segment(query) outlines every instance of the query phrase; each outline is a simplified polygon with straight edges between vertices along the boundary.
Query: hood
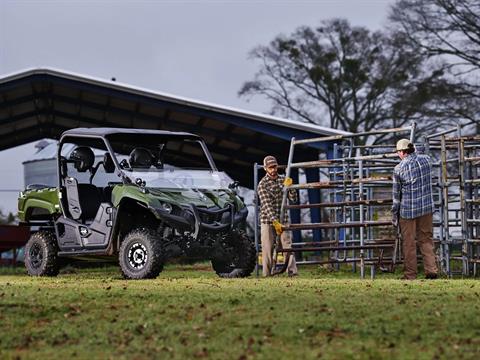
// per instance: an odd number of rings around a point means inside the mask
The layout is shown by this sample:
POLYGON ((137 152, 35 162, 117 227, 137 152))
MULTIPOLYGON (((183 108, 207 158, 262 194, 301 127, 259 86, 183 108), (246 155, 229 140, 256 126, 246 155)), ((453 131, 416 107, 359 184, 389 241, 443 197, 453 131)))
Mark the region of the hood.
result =
POLYGON ((195 206, 206 207, 208 208, 217 206, 221 208, 225 207, 228 202, 233 202, 237 203, 236 195, 228 190, 210 190, 188 189, 168 189, 148 188, 149 194, 158 198, 158 200, 174 203, 178 205, 189 204, 194 204, 195 206))

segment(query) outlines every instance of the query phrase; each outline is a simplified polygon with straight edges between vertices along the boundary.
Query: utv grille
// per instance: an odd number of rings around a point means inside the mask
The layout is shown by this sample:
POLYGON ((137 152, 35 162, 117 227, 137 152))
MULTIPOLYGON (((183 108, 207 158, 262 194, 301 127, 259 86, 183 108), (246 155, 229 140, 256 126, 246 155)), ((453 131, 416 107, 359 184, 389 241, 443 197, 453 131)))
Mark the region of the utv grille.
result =
POLYGON ((197 208, 198 210, 199 216, 202 223, 210 224, 217 223, 227 223, 230 221, 231 213, 230 206, 223 209, 216 207, 213 208, 206 209, 204 208, 197 208))

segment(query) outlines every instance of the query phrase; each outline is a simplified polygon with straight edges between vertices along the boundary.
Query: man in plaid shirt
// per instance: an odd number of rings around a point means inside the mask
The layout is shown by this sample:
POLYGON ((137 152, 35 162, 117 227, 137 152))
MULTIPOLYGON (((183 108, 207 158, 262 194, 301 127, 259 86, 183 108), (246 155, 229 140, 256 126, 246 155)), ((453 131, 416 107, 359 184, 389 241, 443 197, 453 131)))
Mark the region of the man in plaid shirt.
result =
POLYGON ((396 148, 401 161, 394 169, 393 176, 393 204, 392 208, 394 225, 399 225, 403 240, 404 264, 404 279, 412 280, 416 278, 417 272, 417 254, 416 249, 417 243, 422 254, 426 278, 431 279, 437 278, 438 272, 434 254, 432 220, 434 209, 431 178, 432 164, 429 156, 416 154, 414 146, 408 139, 402 139, 397 142, 396 148))
MULTIPOLYGON (((268 156, 264 158, 263 164, 266 174, 260 181, 258 185, 257 191, 260 202, 261 241, 262 249, 262 256, 263 276, 265 277, 271 274, 273 260, 272 258, 273 246, 276 234, 281 235, 282 248, 291 248, 292 237, 290 232, 283 232, 281 223, 288 221, 288 216, 286 212, 284 218, 280 221, 280 214, 284 184, 286 181, 285 176, 278 176, 278 164, 276 158, 272 156, 268 156)), ((287 268, 289 276, 296 276, 298 272, 293 253, 289 258, 289 262, 287 268)), ((293 202, 297 202, 297 195, 295 190, 288 191, 288 199, 293 202)))

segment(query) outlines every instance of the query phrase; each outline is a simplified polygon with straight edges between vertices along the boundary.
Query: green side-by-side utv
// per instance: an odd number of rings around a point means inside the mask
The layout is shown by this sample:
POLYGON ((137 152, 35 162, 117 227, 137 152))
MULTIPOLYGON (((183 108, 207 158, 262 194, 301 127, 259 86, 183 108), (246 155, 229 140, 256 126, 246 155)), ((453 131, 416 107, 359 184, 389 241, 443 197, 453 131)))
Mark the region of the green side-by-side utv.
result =
POLYGON ((56 276, 63 258, 90 255, 107 255, 117 257, 124 277, 131 279, 154 278, 160 273, 167 259, 177 257, 210 260, 216 273, 224 277, 244 277, 250 275, 255 266, 256 257, 255 248, 245 232, 247 208, 236 192, 237 183, 217 168, 203 140, 198 136, 186 133, 150 130, 105 128, 79 128, 64 132, 59 140, 57 157, 58 171, 58 184, 56 188, 39 184, 29 185, 26 190, 20 193, 18 205, 20 220, 35 229, 25 248, 25 262, 28 273, 35 276, 56 276))

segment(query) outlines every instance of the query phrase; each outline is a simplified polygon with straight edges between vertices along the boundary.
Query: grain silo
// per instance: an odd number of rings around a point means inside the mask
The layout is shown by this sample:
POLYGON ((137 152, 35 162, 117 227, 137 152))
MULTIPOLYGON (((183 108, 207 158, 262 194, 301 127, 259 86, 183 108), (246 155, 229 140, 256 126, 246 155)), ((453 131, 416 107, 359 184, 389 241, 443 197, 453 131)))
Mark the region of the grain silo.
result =
MULTIPOLYGON (((36 184, 45 185, 51 187, 55 187, 58 185, 57 164, 57 158, 58 142, 53 140, 45 140, 45 139, 38 142, 35 146, 37 150, 30 158, 23 162, 24 170, 24 184, 26 188, 29 185, 36 184)), ((76 173, 75 176, 79 183, 88 183, 89 181, 90 173, 76 173)), ((62 151, 62 155, 68 159, 69 155, 74 149, 76 145, 70 144, 64 144, 62 151)), ((95 156, 95 163, 103 160, 104 151, 93 149, 95 156)), ((95 177, 96 181, 103 182, 101 178, 106 176, 106 174, 102 172, 98 172, 95 177)))

